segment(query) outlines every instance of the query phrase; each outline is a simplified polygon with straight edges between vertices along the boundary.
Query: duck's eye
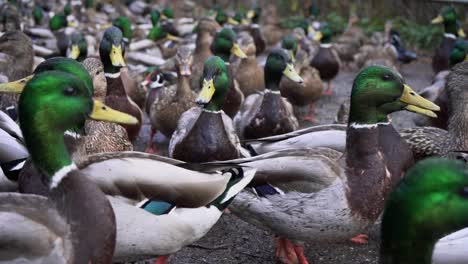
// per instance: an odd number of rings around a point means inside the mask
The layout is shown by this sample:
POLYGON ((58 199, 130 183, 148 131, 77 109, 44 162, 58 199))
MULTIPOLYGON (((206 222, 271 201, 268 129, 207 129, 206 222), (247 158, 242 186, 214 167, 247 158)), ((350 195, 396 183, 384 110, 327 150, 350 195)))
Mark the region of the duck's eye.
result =
POLYGON ((63 92, 65 94, 63 95, 69 96, 73 96, 77 94, 77 90, 73 87, 69 87, 65 88, 63 92))
POLYGON ((387 74, 385 74, 382 76, 382 80, 387 81, 391 79, 392 78, 391 75, 387 74))
POLYGON ((460 193, 459 191, 460 196, 462 196, 464 198, 468 199, 468 186, 463 186, 465 187, 461 188, 460 193))

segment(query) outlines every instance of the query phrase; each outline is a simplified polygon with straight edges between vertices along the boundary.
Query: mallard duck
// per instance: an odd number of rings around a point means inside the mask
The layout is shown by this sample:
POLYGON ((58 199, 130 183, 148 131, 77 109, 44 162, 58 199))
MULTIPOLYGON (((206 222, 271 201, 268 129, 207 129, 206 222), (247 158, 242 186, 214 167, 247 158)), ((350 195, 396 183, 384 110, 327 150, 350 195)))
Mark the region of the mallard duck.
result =
POLYGON ((151 29, 148 34, 147 37, 149 39, 156 42, 159 48, 160 49, 164 59, 167 59, 173 57, 177 51, 177 46, 176 42, 180 41, 181 40, 177 37, 172 35, 166 31, 165 30, 162 26, 158 24, 151 29))
POLYGON ((27 84, 21 95, 19 103, 20 126, 29 152, 35 164, 41 171, 44 182, 49 188, 50 195, 46 197, 13 193, 4 193, 0 203, 2 219, 12 221, 20 219, 37 219, 11 225, 2 237, 7 239, 10 246, 2 255, 7 257, 7 261, 17 261, 32 258, 46 262, 63 263, 75 262, 110 263, 114 252, 116 235, 115 218, 111 205, 103 193, 76 167, 66 150, 63 135, 66 130, 84 123, 86 116, 99 120, 112 120, 130 123, 138 120, 125 114, 109 110, 101 103, 93 102, 86 86, 81 80, 68 73, 49 71, 35 75, 27 84), (49 242, 30 244, 31 241, 50 241, 43 237, 55 238, 49 242), (55 244, 56 239, 60 239, 63 243, 55 244), (89 227, 95 227, 90 236, 89 227), (91 200, 83 204, 84 197, 91 200), (25 235, 33 236, 25 240, 25 235))
MULTIPOLYGON (((230 63, 230 59, 231 55, 235 56, 241 59, 248 58, 236 42, 237 37, 233 30, 228 28, 224 28, 219 32, 217 33, 210 47, 213 54, 223 59, 227 65, 228 69, 229 82, 229 86, 225 100, 222 108, 225 113, 232 118, 237 114, 244 99, 244 96, 241 91, 237 82, 234 77, 236 73, 236 69, 235 70, 230 63)), ((242 69, 237 69, 238 70, 244 70, 242 69)))
POLYGON ((359 52, 359 48, 363 45, 366 39, 364 32, 361 28, 356 25, 359 21, 359 18, 355 12, 351 12, 346 29, 344 31, 335 41, 334 46, 341 61, 348 64, 354 61, 354 55, 359 52))
POLYGON ((224 26, 225 24, 232 25, 237 25, 239 24, 236 20, 231 17, 221 8, 217 8, 215 17, 216 23, 217 21, 220 26, 224 26))
MULTIPOLYGON (((434 263, 463 263, 466 259, 466 250, 458 252, 451 256, 440 256, 441 251, 434 250, 437 241, 445 236, 468 226, 468 202, 467 198, 468 175, 463 163, 450 160, 433 158, 420 162, 410 169, 398 186, 391 194, 386 203, 382 221, 381 233, 380 262, 384 264, 411 263, 431 264, 431 259, 438 260, 434 263)), ((451 249, 446 245, 446 251, 451 249)))
POLYGON ((287 35, 282 42, 282 48, 283 48, 289 51, 290 55, 293 59, 295 69, 303 79, 303 83, 301 84, 294 82, 287 78, 282 78, 280 85, 280 89, 281 95, 288 99, 293 105, 304 106, 309 104, 308 114, 301 119, 311 121, 315 120, 313 115, 314 109, 313 103, 319 99, 322 93, 323 85, 318 71, 309 65, 309 57, 306 51, 298 48, 298 41, 294 35, 287 35))
POLYGON ((35 2, 33 9, 32 14, 34 22, 35 25, 38 26, 42 25, 44 18, 44 12, 41 6, 36 3, 35 2))
POLYGON ((203 68, 204 62, 208 57, 212 55, 210 48, 210 46, 213 41, 214 36, 220 27, 218 23, 214 20, 209 18, 201 18, 198 22, 196 29, 196 33, 197 35, 196 40, 196 44, 193 56, 192 74, 191 81, 191 88, 197 91, 201 89, 199 82, 203 72, 203 68))
POLYGON ((400 132, 403 138, 405 138, 414 152, 415 158, 420 159, 430 156, 444 156, 453 154, 457 157, 464 159, 465 151, 468 147, 468 140, 465 136, 465 124, 468 124, 464 114, 466 108, 465 99, 468 95, 468 91, 465 84, 468 80, 468 62, 462 62, 453 67, 446 78, 445 90, 448 108, 447 125, 447 130, 434 127, 419 127, 403 129, 400 132))
POLYGON ((265 91, 259 94, 253 94, 248 97, 243 104, 239 112, 234 119, 235 128, 239 136, 244 139, 249 139, 275 135, 290 132, 298 128, 298 122, 294 115, 292 107, 286 98, 282 97, 279 90, 280 81, 283 75, 297 83, 302 84, 303 80, 294 69, 291 58, 285 50, 281 49, 275 49, 269 54, 264 70, 264 78, 266 86, 265 91))
POLYGON ((83 61, 87 56, 88 50, 88 48, 86 40, 81 32, 73 32, 71 36, 69 57, 70 57, 79 61, 83 61))
POLYGON ((255 93, 260 92, 265 88, 264 80, 263 75, 264 75, 262 67, 258 65, 255 54, 256 54, 256 46, 252 37, 246 32, 241 32, 239 35, 239 45, 248 58, 242 59, 237 67, 239 69, 236 73, 235 77, 244 96, 248 96, 255 93))
POLYGON ((12 3, 4 3, 0 8, 0 30, 1 32, 5 32, 17 30, 21 30, 21 23, 20 16, 18 10, 16 6, 11 4, 12 3))
POLYGON ((121 71, 121 68, 126 66, 123 56, 125 49, 122 33, 117 27, 112 26, 105 31, 99 47, 99 52, 101 60, 104 66, 104 70, 107 82, 107 90, 106 103, 110 106, 120 111, 130 114, 138 119, 139 123, 135 125, 125 125, 130 141, 134 141, 139 132, 142 123, 142 112, 136 103, 127 95, 128 91, 136 89, 136 87, 125 87, 129 84, 135 84, 128 79, 128 71, 121 71))
POLYGON ((244 220, 271 231, 281 237, 277 242, 277 255, 284 263, 296 263, 293 258, 305 260, 302 246, 292 243, 287 240, 315 242, 330 242, 344 240, 356 235, 373 225, 383 210, 386 197, 405 172, 413 163, 412 151, 389 122, 387 115, 398 110, 407 110, 431 115, 438 107, 415 93, 403 80, 399 74, 386 67, 374 66, 363 69, 355 78, 351 95, 351 113, 347 131, 346 150, 342 153, 327 148, 287 149, 268 153, 254 157, 236 160, 230 160, 228 164, 237 164, 257 168, 257 176, 253 181, 255 185, 255 192, 244 191, 239 194, 230 208, 232 212, 244 220))
POLYGON ((462 28, 458 26, 457 19, 457 15, 455 9, 451 6, 446 6, 441 9, 441 14, 435 18, 430 23, 435 24, 443 23, 445 32, 443 41, 438 48, 437 48, 433 57, 432 66, 434 73, 437 73, 443 70, 446 70, 450 68, 450 64, 449 60, 450 54, 455 44, 457 37, 465 38, 465 34, 462 28))
POLYGON ((166 137, 170 138, 177 127, 179 119, 184 112, 195 106, 196 94, 191 90, 190 83, 191 67, 193 56, 192 58, 192 53, 186 46, 180 47, 176 56, 176 63, 175 67, 178 75, 177 80, 177 84, 172 86, 160 88, 159 96, 155 97, 155 101, 150 102, 151 106, 149 111, 152 128, 150 135, 149 145, 146 152, 152 152, 152 140, 156 130, 161 131, 166 137))
MULTIPOLYGON (((54 15, 49 21, 49 28, 55 36, 56 40, 56 45, 59 56, 66 56, 67 49, 70 41, 69 33, 65 32, 67 27, 74 27, 76 26, 73 22, 68 20, 69 13, 65 7, 64 11, 54 15)), ((52 56, 56 56, 55 54, 52 56)))
POLYGON ((413 61, 417 59, 417 54, 413 52, 406 49, 401 39, 400 34, 397 30, 393 29, 391 29, 389 38, 390 40, 390 44, 396 49, 397 53, 397 58, 398 62, 405 64, 411 63, 413 61))
POLYGON ((313 58, 310 63, 310 65, 318 70, 320 74, 320 77, 322 80, 327 82, 327 88, 324 93, 327 95, 331 95, 331 90, 330 83, 333 78, 335 78, 339 71, 339 60, 338 56, 332 47, 331 38, 332 33, 330 27, 326 24, 322 24, 319 32, 315 35, 314 39, 321 42, 320 47, 317 53, 313 58))
POLYGON ((454 48, 453 48, 449 58, 450 62, 450 65, 453 66, 459 63, 464 61, 468 61, 468 40, 464 40, 460 39, 456 41, 454 48))
POLYGON ((228 93, 230 81, 227 66, 222 58, 216 56, 212 56, 205 61, 203 80, 203 87, 197 99, 197 104, 203 105, 203 107, 194 107, 183 113, 172 136, 169 146, 169 156, 178 159, 190 162, 198 162, 218 160, 226 160, 240 157, 241 153, 239 139, 235 132, 231 118, 225 114, 222 108, 225 99, 228 93), (208 128, 210 133, 206 133, 208 128))
POLYGON ((262 54, 265 50, 266 46, 266 42, 259 24, 262 11, 262 10, 260 6, 256 5, 251 9, 247 12, 247 18, 249 21, 249 25, 248 30, 254 41, 256 49, 254 54, 258 55, 262 54))
POLYGON ((122 31, 123 39, 125 43, 127 46, 130 45, 131 42, 133 37, 133 32, 131 23, 128 17, 124 16, 120 16, 113 20, 112 25, 117 27, 122 31))

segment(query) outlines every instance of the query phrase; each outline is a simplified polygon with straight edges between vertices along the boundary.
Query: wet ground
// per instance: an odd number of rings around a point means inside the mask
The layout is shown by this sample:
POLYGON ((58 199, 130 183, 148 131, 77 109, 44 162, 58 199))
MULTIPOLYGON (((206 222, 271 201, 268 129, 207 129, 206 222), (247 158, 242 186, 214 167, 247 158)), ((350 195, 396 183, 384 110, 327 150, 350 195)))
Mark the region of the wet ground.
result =
MULTIPOLYGON (((177 263, 198 264, 212 263, 235 264, 239 263, 258 264, 275 263, 274 252, 274 239, 273 235, 244 222, 233 215, 223 215, 221 219, 208 234, 194 245, 187 247, 170 257, 169 263, 173 264, 177 263)), ((327 244, 305 245, 305 253, 310 263, 319 264, 341 264, 378 263, 379 226, 375 225, 369 232, 369 243, 365 245, 359 245, 346 241, 341 244, 327 244)), ((316 117, 319 124, 325 124, 334 122, 336 114, 342 102, 349 97, 353 80, 358 70, 342 70, 332 83, 334 94, 326 97, 322 97, 316 105, 316 117)), ((418 62, 403 66, 400 71, 408 84, 417 92, 431 83, 432 71, 428 60, 423 59, 418 62)), ((414 126, 412 119, 414 114, 406 112, 392 114, 392 122, 397 127, 407 127, 414 126)), ((141 139, 137 144, 137 150, 143 150, 149 133, 149 126, 145 125, 141 139)), ((310 123, 304 123, 303 126, 310 126, 310 123)))

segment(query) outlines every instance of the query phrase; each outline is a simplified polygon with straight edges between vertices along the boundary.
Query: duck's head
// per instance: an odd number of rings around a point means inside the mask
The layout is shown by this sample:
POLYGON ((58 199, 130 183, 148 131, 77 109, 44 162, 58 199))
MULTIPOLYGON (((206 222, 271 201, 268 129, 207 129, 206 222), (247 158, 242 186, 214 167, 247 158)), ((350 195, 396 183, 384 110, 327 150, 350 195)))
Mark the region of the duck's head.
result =
POLYGON ((66 14, 60 13, 55 15, 49 20, 49 27, 51 31, 57 31, 68 26, 70 26, 68 22, 66 14))
POLYGON ((216 14, 215 19, 221 27, 222 26, 226 24, 226 23, 230 25, 238 25, 239 23, 235 20, 229 16, 227 14, 223 9, 219 8, 216 10, 216 14))
POLYGON ((92 80, 93 85, 94 89, 93 97, 98 100, 104 102, 107 92, 107 81, 104 72, 104 67, 101 61, 97 58, 92 58, 87 58, 81 63, 88 72, 92 80))
POLYGON ((386 204, 382 222, 382 234, 381 257, 385 263, 423 263, 424 260, 430 263, 435 243, 442 237, 461 229, 468 227, 468 171, 465 164, 459 161, 440 158, 431 158, 419 162, 409 170, 397 187, 391 194, 386 204))
POLYGON ((364 69, 358 74, 354 80, 351 95, 349 124, 359 124, 363 125, 370 124, 385 123, 389 121, 387 117, 390 113, 402 110, 406 110, 436 118, 436 114, 432 111, 439 111, 440 107, 422 97, 411 89, 404 81, 400 74, 389 68, 382 66, 371 66, 364 69))
POLYGON ((326 44, 331 42, 332 32, 332 30, 328 24, 329 23, 322 23, 320 26, 320 27, 319 31, 316 32, 314 36, 314 40, 319 41, 320 41, 320 43, 326 44))
POLYGON ((256 48, 255 43, 253 38, 249 33, 244 31, 239 33, 239 45, 242 50, 248 57, 255 56, 256 52, 256 48))
POLYGON ((433 24, 439 24, 443 23, 445 29, 445 33, 453 34, 453 35, 464 38, 465 34, 462 28, 458 25, 457 16, 456 10, 451 6, 444 6, 441 11, 439 15, 430 22, 433 24))
POLYGON ((33 18, 36 26, 37 25, 41 25, 43 21, 44 16, 42 8, 39 5, 35 4, 34 6, 33 13, 33 18))
POLYGON ((221 110, 223 104, 229 88, 229 79, 226 66, 224 61, 220 57, 216 56, 211 56, 205 61, 204 66, 203 73, 201 81, 201 90, 196 101, 197 104, 204 106, 205 109, 212 111, 217 111, 221 110))
POLYGON ((237 57, 242 58, 247 58, 246 54, 241 50, 239 46, 236 42, 236 34, 232 29, 228 28, 224 28, 219 32, 217 33, 210 47, 210 48, 214 55, 218 56, 228 62, 231 54, 237 57))
POLYGON ((84 84, 92 95, 93 91, 93 83, 91 78, 89 74, 85 68, 81 64, 75 60, 70 58, 60 57, 55 57, 46 60, 39 64, 34 71, 33 75, 28 76, 22 79, 12 82, 0 84, 0 92, 21 93, 28 81, 32 79, 36 75, 43 72, 48 71, 59 71, 69 73, 74 75, 78 77, 84 84))
POLYGON ((99 48, 99 52, 102 63, 103 61, 105 72, 108 73, 115 73, 119 72, 120 68, 127 66, 123 57, 125 50, 125 44, 123 40, 122 32, 118 27, 113 26, 105 30, 99 48))
POLYGON ((181 46, 178 50, 176 56, 176 65, 178 74, 181 76, 189 77, 191 74, 192 65, 193 61, 193 54, 191 50, 187 47, 185 46, 181 46))
POLYGON ((125 42, 128 46, 131 41, 133 36, 133 32, 131 23, 127 16, 121 16, 115 19, 114 19, 112 24, 120 29, 122 32, 124 42, 125 42))
POLYGON ((164 20, 170 19, 174 19, 174 12, 172 8, 167 7, 162 10, 161 18, 164 20))
POLYGON ((86 40, 81 32, 74 32, 71 36, 71 41, 70 45, 71 45, 69 56, 71 58, 79 61, 83 61, 87 56, 87 44, 86 40))
POLYGON ((137 119, 132 116, 116 111, 97 101, 93 101, 91 94, 84 82, 74 75, 65 72, 53 71, 45 71, 34 76, 26 85, 19 99, 19 110, 20 126, 25 138, 26 145, 34 162, 47 176, 51 176, 61 168, 71 163, 63 141, 63 135, 66 130, 83 127, 84 121, 88 118, 104 121, 117 122, 124 124, 137 124, 137 119))
POLYGON ((152 11, 151 9, 150 15, 150 19, 152 23, 153 27, 158 25, 161 18, 161 14, 159 10, 155 9, 153 9, 152 11))
POLYGON ((293 63, 294 63, 297 50, 298 46, 298 42, 294 35, 288 35, 284 37, 281 43, 281 47, 289 52, 289 54, 293 63))
POLYGON ((252 22, 250 23, 258 24, 261 14, 262 10, 260 6, 256 5, 254 7, 247 12, 247 19, 248 19, 252 22))
POLYGON ((181 39, 166 32, 162 26, 158 24, 159 25, 154 26, 149 32, 147 36, 147 38, 156 42, 161 41, 169 41, 167 40, 179 42, 181 39))
POLYGON ((249 21, 247 19, 247 15, 245 11, 241 10, 240 10, 236 12, 233 18, 238 24, 245 25, 249 25, 249 21))
POLYGON ((72 9, 70 1, 67 1, 64 7, 63 12, 66 15, 64 16, 68 16, 71 15, 72 11, 72 9))
POLYGON ((264 75, 266 87, 271 90, 277 90, 282 77, 283 75, 292 81, 303 85, 303 80, 294 68, 291 58, 286 50, 282 49, 275 49, 268 55, 264 69, 264 75))
POLYGON ((450 65, 452 66, 459 63, 464 61, 468 61, 468 41, 466 40, 461 39, 457 40, 454 47, 451 52, 450 57, 450 65))

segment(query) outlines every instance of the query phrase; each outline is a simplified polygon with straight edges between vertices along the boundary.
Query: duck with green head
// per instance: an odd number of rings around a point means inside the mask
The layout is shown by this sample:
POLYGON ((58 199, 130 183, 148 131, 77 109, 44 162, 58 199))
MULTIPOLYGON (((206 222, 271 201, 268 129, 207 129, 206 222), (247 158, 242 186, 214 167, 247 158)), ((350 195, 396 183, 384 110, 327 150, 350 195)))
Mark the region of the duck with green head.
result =
POLYGON ((33 10, 32 14, 33 16, 34 22, 36 26, 41 25, 43 22, 44 15, 43 12, 44 12, 42 8, 39 5, 35 4, 33 10))
POLYGON ((87 57, 88 48, 86 40, 81 32, 74 32, 71 36, 70 48, 69 57, 76 60, 81 62, 82 61, 87 57))
POLYGON ((246 25, 248 25, 247 30, 250 34, 254 40, 254 41, 256 48, 256 55, 262 54, 264 51, 266 47, 266 41, 263 33, 264 29, 259 26, 259 21, 261 14, 262 10, 260 6, 255 5, 253 8, 248 11, 247 12, 245 16, 246 16, 246 25))
POLYGON ((444 6, 441 11, 440 15, 439 15, 430 22, 433 24, 438 24, 443 23, 445 32, 444 37, 440 45, 435 51, 433 58, 432 65, 433 70, 436 74, 441 71, 446 70, 450 68, 450 55, 454 47, 457 38, 464 38, 465 34, 463 30, 458 23, 458 16, 455 10, 452 6, 444 6))
POLYGON ((57 14, 52 17, 49 21, 49 26, 50 30, 54 33, 56 40, 58 52, 58 56, 66 56, 67 51, 70 40, 70 36, 64 31, 68 27, 74 27, 76 26, 73 22, 68 20, 69 18, 69 13, 66 13, 66 8, 64 8, 64 11, 57 14))
POLYGON ((331 43, 332 32, 330 26, 324 22, 314 37, 315 41, 320 41, 320 47, 317 53, 310 62, 310 66, 316 68, 319 72, 322 80, 327 82, 327 88, 324 93, 326 95, 331 95, 332 92, 330 84, 331 80, 335 78, 339 71, 339 58, 331 43))
POLYGON ((159 23, 160 13, 158 10, 153 10, 151 13, 151 18, 153 25, 148 34, 147 39, 151 40, 157 43, 159 48, 160 49, 164 59, 171 58, 176 54, 178 45, 176 44, 182 40, 178 36, 179 34, 172 24, 168 20, 164 20, 159 23))
MULTIPOLYGON (((309 57, 307 51, 306 51, 299 47, 299 41, 295 34, 291 34, 284 38, 281 44, 282 48, 288 51, 294 64, 294 67, 303 79, 302 85, 292 81, 288 78, 282 78, 280 86, 281 95, 288 99, 294 106, 305 106, 309 105, 307 115, 300 118, 303 120, 313 122, 315 121, 314 114, 314 102, 318 100, 322 94, 323 86, 319 73, 317 70, 309 65, 309 57)), ((305 39, 305 34, 300 33, 305 39)))
POLYGON ((281 78, 284 76, 292 81, 301 85, 303 84, 303 80, 295 70, 290 55, 283 49, 275 49, 268 55, 264 70, 265 90, 261 93, 249 95, 244 102, 240 110, 234 119, 236 130, 239 136, 244 139, 250 139, 281 134, 296 130, 299 126, 291 105, 286 98, 282 97, 279 90, 281 78))
POLYGON ((26 85, 19 101, 20 126, 29 152, 34 163, 41 173, 44 181, 49 187, 48 197, 13 193, 3 193, 0 205, 0 215, 14 221, 20 215, 28 219, 42 219, 38 221, 27 221, 8 227, 7 236, 9 245, 18 249, 7 248, 8 252, 21 252, 20 255, 1 253, 12 261, 33 258, 49 263, 111 263, 114 251, 116 235, 115 218, 111 205, 101 190, 80 171, 70 157, 66 149, 63 135, 66 130, 83 125, 87 117, 99 120, 127 123, 137 122, 134 118, 111 109, 99 102, 93 102, 90 92, 84 83, 78 78, 68 73, 55 71, 47 71, 35 75, 26 85), (43 241, 47 238, 61 239, 62 243, 47 242, 30 244, 30 241, 43 241))
MULTIPOLYGON (((228 94, 225 100, 222 108, 227 115, 233 118, 239 110, 242 103, 244 99, 244 95, 243 95, 233 74, 236 70, 232 66, 230 62, 231 55, 243 59, 248 58, 236 42, 237 35, 232 29, 224 28, 216 34, 210 47, 211 51, 214 55, 219 57, 224 60, 228 68, 229 82, 228 94)), ((245 69, 237 69, 237 71, 241 71, 245 69)))
POLYGON ((122 32, 119 28, 112 26, 105 31, 99 47, 99 52, 101 60, 104 66, 104 70, 107 82, 107 90, 106 103, 118 110, 129 114, 135 117, 139 120, 139 123, 135 125, 125 125, 130 140, 135 141, 141 127, 142 113, 137 104, 126 94, 138 88, 137 85, 130 78, 127 71, 123 69, 126 65, 123 55, 125 51, 125 44, 123 40, 122 32))
POLYGON ((398 186, 392 193, 386 203, 382 221, 381 232, 380 263, 387 264, 408 264, 412 263, 431 264, 433 259, 438 263, 464 263, 466 259, 466 252, 451 252, 452 256, 446 254, 437 256, 440 251, 434 250, 437 241, 443 237, 461 229, 468 227, 468 171, 462 162, 438 158, 431 158, 420 162, 410 169, 398 186), (462 255, 457 258, 457 254, 462 255))
POLYGON ((284 263, 296 263, 297 259, 305 260, 302 246, 294 246, 288 240, 318 243, 344 241, 366 230, 375 223, 382 211, 388 194, 399 181, 404 173, 413 163, 413 156, 409 147, 390 123, 388 115, 394 111, 406 110, 432 116, 440 108, 415 93, 403 80, 399 74, 388 68, 376 66, 363 69, 354 80, 351 95, 351 112, 347 130, 346 148, 344 153, 327 148, 296 148, 270 152, 259 156, 231 161, 229 163, 256 168, 259 176, 255 178, 255 192, 245 191, 241 192, 230 207, 231 211, 246 221, 271 231, 279 237, 277 255, 284 263))
POLYGON ((215 17, 216 23, 217 21, 220 26, 224 26, 225 24, 232 25, 237 25, 239 24, 236 20, 231 17, 221 8, 217 8, 216 11, 216 15, 215 17))
POLYGON ((122 32, 124 41, 127 46, 130 45, 131 41, 133 37, 133 32, 131 23, 128 17, 124 16, 119 16, 119 17, 113 20, 112 25, 118 27, 122 32))
POLYGON ((178 123, 177 127, 172 136, 169 146, 169 156, 181 160, 189 162, 203 162, 217 160, 226 160, 240 157, 240 143, 233 127, 231 118, 225 114, 222 109, 225 100, 228 93, 230 80, 227 67, 225 63, 220 57, 212 56, 205 61, 203 75, 201 81, 202 88, 196 101, 201 107, 194 107, 182 114, 178 123))

